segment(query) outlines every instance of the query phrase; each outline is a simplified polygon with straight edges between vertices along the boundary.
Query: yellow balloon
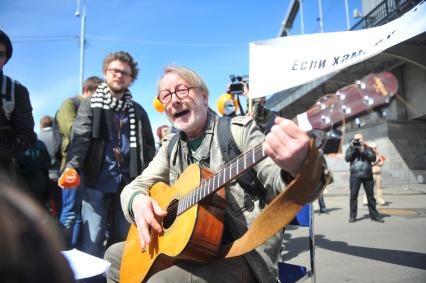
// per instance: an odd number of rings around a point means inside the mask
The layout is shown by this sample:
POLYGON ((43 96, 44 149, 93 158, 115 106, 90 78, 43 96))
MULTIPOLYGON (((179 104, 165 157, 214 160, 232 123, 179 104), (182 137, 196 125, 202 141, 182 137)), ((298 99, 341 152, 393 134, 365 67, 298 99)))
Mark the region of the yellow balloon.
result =
POLYGON ((164 108, 163 104, 159 101, 157 95, 154 99, 153 104, 154 108, 159 112, 161 113, 164 112, 164 108))
POLYGON ((228 115, 238 111, 239 106, 237 97, 232 95, 228 93, 226 93, 220 96, 219 97, 217 103, 218 110, 221 115, 228 115))

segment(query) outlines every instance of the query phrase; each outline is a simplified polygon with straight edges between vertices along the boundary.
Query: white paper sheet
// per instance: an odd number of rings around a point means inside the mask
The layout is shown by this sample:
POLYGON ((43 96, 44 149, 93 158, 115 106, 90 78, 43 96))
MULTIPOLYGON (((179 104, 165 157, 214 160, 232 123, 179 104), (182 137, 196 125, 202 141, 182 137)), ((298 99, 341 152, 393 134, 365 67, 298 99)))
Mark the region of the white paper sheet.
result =
POLYGON ((107 271, 111 265, 111 263, 102 259, 80 251, 75 249, 67 251, 62 251, 63 254, 68 261, 74 274, 74 277, 76 280, 90 277, 101 274, 107 271))

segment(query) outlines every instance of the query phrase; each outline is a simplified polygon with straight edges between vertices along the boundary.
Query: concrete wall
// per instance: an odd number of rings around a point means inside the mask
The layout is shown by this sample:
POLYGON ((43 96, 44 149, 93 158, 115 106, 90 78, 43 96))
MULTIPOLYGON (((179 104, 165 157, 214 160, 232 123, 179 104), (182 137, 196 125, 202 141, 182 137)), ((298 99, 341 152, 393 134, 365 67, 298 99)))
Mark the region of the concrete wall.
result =
MULTIPOLYGON (((426 71, 412 64, 404 64, 403 69, 404 82, 403 89, 404 87, 405 98, 407 102, 407 119, 411 120, 417 118, 421 116, 426 116, 426 71)), ((424 53, 422 57, 426 56, 424 53)))

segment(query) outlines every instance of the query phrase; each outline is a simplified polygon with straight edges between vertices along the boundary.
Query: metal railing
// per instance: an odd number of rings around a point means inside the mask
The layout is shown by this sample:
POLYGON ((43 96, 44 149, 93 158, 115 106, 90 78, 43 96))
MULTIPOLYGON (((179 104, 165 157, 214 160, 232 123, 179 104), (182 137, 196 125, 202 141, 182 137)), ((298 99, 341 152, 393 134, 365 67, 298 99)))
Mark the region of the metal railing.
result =
POLYGON ((379 26, 391 21, 397 18, 416 5, 423 0, 384 0, 373 9, 365 16, 350 29, 353 30, 357 30, 369 28, 379 26))

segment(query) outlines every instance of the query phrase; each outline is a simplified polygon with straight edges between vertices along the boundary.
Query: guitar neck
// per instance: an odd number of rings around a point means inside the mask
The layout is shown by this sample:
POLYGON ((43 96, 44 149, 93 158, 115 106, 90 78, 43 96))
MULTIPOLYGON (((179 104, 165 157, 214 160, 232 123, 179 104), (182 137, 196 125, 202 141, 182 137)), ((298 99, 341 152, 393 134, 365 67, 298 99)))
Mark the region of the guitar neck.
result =
MULTIPOLYGON (((384 72, 377 74, 370 74, 355 83, 340 89, 334 94, 323 95, 308 111, 298 115, 292 120, 303 130, 308 132, 314 129, 321 130, 326 130, 349 118, 364 112, 389 103, 390 99, 398 91, 398 82, 393 74, 388 72, 384 72)), ((209 178, 202 180, 200 186, 193 190, 182 198, 179 202, 177 213, 180 214, 214 192, 242 174, 266 157, 262 143, 237 157, 209 178)))
POLYGON ((263 144, 261 143, 253 148, 241 154, 224 166, 213 175, 206 179, 203 179, 199 187, 193 190, 182 198, 179 202, 177 213, 179 215, 211 194, 231 181, 237 178, 249 169, 264 159, 266 155, 263 150, 263 144))

